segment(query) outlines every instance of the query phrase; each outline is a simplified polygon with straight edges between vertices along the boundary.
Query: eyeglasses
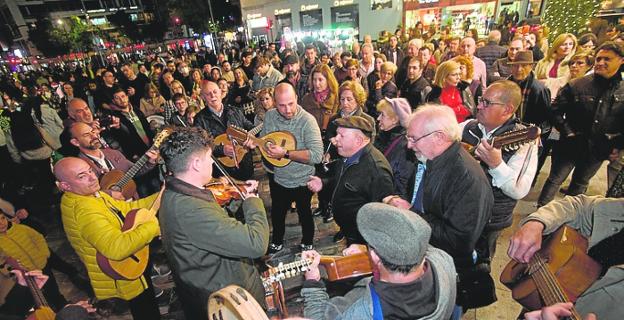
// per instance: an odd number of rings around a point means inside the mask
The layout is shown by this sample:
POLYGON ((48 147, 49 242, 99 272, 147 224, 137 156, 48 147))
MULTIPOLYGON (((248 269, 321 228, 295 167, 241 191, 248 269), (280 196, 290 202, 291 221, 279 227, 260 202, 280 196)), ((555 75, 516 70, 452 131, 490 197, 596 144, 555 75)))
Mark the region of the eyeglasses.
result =
POLYGON ((412 144, 416 144, 419 141, 437 132, 441 132, 441 130, 437 130, 430 132, 418 138, 415 138, 410 136, 406 134, 405 136, 408 142, 412 144))
POLYGON ((489 108, 492 105, 505 105, 505 103, 498 102, 494 102, 486 99, 482 97, 478 97, 478 103, 479 105, 483 105, 485 108, 489 108))

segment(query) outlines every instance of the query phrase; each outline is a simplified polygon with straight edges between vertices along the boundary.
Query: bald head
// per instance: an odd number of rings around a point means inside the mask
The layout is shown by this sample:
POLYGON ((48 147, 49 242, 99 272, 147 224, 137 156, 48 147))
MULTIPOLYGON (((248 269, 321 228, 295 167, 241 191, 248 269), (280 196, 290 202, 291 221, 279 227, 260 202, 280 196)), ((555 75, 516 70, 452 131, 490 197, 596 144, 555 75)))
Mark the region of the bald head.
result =
POLYGON ((466 56, 471 57, 474 55, 476 48, 476 43, 473 37, 466 37, 461 41, 459 51, 460 54, 466 56))
POLYGON ((280 83, 275 87, 274 98, 277 109, 281 116, 287 119, 292 119, 296 115, 298 107, 297 100, 297 96, 293 86, 288 83, 280 83))
POLYGON ((84 160, 76 157, 65 157, 57 162, 54 167, 53 172, 58 182, 58 185, 61 190, 65 192, 71 192, 83 196, 94 195, 100 188, 98 178, 92 170, 90 165, 84 160))
POLYGON ((69 117, 74 120, 84 122, 90 125, 93 121, 93 115, 87 104, 83 99, 79 98, 74 98, 69 101, 67 109, 69 117))

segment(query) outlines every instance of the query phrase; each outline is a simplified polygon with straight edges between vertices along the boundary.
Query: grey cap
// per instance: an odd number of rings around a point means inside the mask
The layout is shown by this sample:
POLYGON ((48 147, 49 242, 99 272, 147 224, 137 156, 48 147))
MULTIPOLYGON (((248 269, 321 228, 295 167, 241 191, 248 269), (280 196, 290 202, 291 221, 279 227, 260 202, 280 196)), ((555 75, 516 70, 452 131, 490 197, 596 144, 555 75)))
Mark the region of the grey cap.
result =
POLYGON ((421 263, 425 256, 428 246, 431 234, 431 228, 427 222, 416 213, 411 211, 394 207, 386 204, 373 202, 366 204, 359 209, 357 216, 357 222, 358 228, 363 237, 381 258, 390 263, 397 265, 415 265, 421 263))

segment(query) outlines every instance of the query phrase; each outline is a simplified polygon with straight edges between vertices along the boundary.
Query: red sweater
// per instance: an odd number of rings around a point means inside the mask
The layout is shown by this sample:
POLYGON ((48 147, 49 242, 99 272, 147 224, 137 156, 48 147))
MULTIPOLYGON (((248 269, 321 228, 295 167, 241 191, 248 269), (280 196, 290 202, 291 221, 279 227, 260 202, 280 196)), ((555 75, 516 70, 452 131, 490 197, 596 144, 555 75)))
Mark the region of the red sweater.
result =
POLYGON ((442 89, 440 97, 441 103, 450 107, 454 112, 456 116, 458 123, 465 121, 471 114, 469 110, 463 103, 462 97, 460 92, 458 88, 451 86, 447 86, 442 89))

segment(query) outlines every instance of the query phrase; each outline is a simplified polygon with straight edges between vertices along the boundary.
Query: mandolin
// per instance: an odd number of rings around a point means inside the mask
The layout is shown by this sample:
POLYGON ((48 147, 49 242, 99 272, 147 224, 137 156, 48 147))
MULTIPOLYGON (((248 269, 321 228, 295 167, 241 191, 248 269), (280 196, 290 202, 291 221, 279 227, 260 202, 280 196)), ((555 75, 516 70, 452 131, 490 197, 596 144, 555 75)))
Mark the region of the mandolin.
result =
MULTIPOLYGON (((121 192, 126 200, 134 197, 136 193, 136 184, 133 180, 134 177, 147 162, 149 158, 146 153, 136 161, 134 165, 126 172, 116 169, 111 170, 102 176, 100 180, 100 185, 102 190, 111 190, 121 192)), ((154 138, 154 142, 152 146, 148 151, 158 149, 160 145, 171 133, 171 129, 165 128, 154 138)))
POLYGON ((266 150, 271 145, 278 145, 280 146, 288 151, 296 150, 296 140, 292 133, 285 131, 274 131, 260 138, 258 138, 241 129, 231 126, 226 129, 226 134, 236 141, 240 144, 243 144, 247 139, 251 139, 258 146, 263 157, 267 162, 276 167, 283 167, 289 164, 292 160, 284 158, 278 159, 269 157, 266 150))
POLYGON ((23 275, 35 303, 35 307, 33 312, 27 317, 27 320, 54 320, 56 316, 55 313, 49 305, 43 294, 41 289, 38 287, 34 277, 25 275, 28 271, 16 260, 10 257, 6 257, 5 262, 7 264, 14 270, 19 271, 23 275))
MULTIPOLYGON (((563 226, 545 240, 542 249, 535 253, 528 264, 519 263, 513 260, 509 262, 501 273, 500 282, 512 290, 512 297, 527 309, 536 310, 546 306, 561 302, 575 302, 577 298, 597 280, 601 273, 601 266, 586 254, 588 247, 587 240, 575 230, 567 226, 563 226)), ((583 319, 574 308, 570 319, 577 320, 583 319)))
MULTIPOLYGON (((237 167, 241 159, 245 156, 248 151, 248 149, 242 146, 242 144, 237 142, 233 142, 233 140, 227 133, 223 133, 214 139, 214 145, 233 145, 235 152, 235 157, 224 156, 216 158, 225 166, 230 168, 237 167)), ((254 136, 262 130, 263 124, 261 124, 256 127, 250 130, 247 134, 254 136)))
MULTIPOLYGON (((99 252, 96 253, 96 260, 99 267, 103 273, 116 280, 133 280, 142 276, 146 269, 149 257, 149 244, 128 257, 121 260, 113 260, 108 258, 99 252)), ((164 191, 164 185, 158 195, 149 209, 140 208, 129 211, 126 215, 121 230, 123 232, 128 232, 133 230, 140 225, 153 219, 156 219, 156 214, 160 206, 161 198, 164 191)))
MULTIPOLYGON (((265 299, 269 315, 277 315, 281 317, 288 317, 283 288, 281 281, 290 278, 297 276, 309 270, 312 260, 308 259, 302 259, 286 264, 281 263, 276 267, 269 267, 262 275, 262 280, 265 291, 265 299)), ((367 252, 363 252, 347 256, 321 256, 319 265, 324 267, 327 273, 328 280, 332 282, 362 276, 370 275, 373 272, 367 252)))
MULTIPOLYGON (((535 126, 529 126, 529 127, 517 130, 507 132, 501 135, 494 137, 487 142, 495 148, 500 149, 506 151, 510 151, 516 149, 522 145, 533 141, 539 137, 541 132, 540 128, 535 126)), ((474 146, 468 143, 462 142, 464 149, 474 156, 476 149, 480 143, 480 140, 478 144, 474 146)))

